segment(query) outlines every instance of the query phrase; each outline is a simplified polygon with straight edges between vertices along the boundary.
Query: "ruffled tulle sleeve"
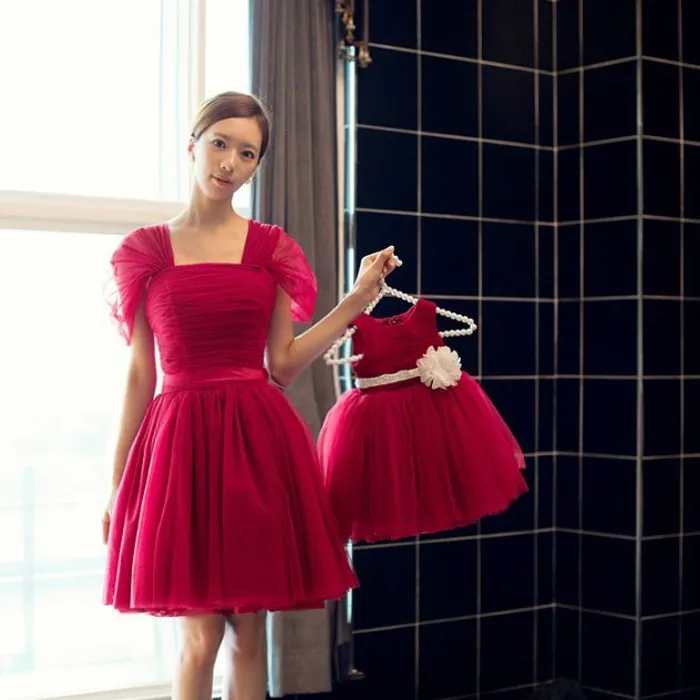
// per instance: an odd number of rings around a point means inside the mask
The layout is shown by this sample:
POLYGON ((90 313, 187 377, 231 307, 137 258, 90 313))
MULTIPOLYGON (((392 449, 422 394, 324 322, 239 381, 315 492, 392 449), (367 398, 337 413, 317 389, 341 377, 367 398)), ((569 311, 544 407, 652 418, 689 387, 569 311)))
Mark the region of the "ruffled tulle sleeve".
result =
POLYGON ((153 240, 154 232, 150 229, 137 229, 124 237, 110 259, 112 273, 107 289, 107 299, 113 319, 118 326, 120 333, 127 344, 131 344, 136 315, 144 298, 147 287, 152 277, 159 270, 159 261, 158 248, 153 240))
POLYGON ((317 295, 317 280, 300 245, 281 228, 277 227, 278 238, 270 259, 268 267, 276 282, 290 296, 292 317, 295 322, 307 322, 312 319, 317 295))

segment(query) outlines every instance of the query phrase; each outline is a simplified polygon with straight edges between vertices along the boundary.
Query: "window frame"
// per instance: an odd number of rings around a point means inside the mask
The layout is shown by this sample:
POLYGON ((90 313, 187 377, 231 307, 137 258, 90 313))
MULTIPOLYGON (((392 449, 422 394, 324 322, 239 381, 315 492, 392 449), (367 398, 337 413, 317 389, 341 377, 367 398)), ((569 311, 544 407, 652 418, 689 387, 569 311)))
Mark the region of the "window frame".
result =
MULTIPOLYGON (((139 199, 70 194, 25 190, 0 189, 0 229, 97 235, 101 234, 124 235, 137 228, 171 219, 181 212, 186 205, 192 183, 192 175, 186 164, 186 145, 187 123, 206 96, 207 61, 207 0, 161 0, 162 32, 160 39, 162 46, 176 47, 176 66, 162 71, 160 90, 160 126, 159 164, 161 181, 165 172, 176 170, 171 189, 177 195, 170 200, 139 199), (174 73, 178 84, 165 86, 174 73), (164 106, 176 106, 176 118, 164 106), (170 114, 168 125, 164 125, 165 113, 170 114)), ((170 682, 60 696, 62 700, 168 700, 172 686, 170 682)), ((250 204, 236 206, 236 211, 244 217, 252 216, 255 194, 251 191, 250 204)), ((214 676, 214 695, 220 695, 222 684, 220 676, 214 676)), ((101 511, 97 503, 96 514, 101 511)), ((54 700, 49 696, 41 700, 54 700)))

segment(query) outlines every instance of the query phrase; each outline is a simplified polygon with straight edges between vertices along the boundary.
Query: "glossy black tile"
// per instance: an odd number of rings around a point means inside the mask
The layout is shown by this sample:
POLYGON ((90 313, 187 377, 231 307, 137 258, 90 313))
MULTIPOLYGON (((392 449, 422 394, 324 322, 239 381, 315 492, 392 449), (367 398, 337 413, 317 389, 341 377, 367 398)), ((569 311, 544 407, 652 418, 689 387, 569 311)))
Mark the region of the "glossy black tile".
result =
POLYGON ((577 378, 572 379, 565 378, 557 380, 557 403, 556 407, 557 427, 557 447, 559 451, 575 452, 579 451, 579 431, 580 417, 579 406, 581 381, 577 378))
MULTIPOLYGON (((681 267, 681 223, 672 221, 643 220, 643 293, 647 295, 680 296, 681 267)), ((686 266, 693 263, 686 254, 683 264, 686 266)))
POLYGON ((551 604, 554 600, 554 561, 553 557, 554 551, 554 532, 545 532, 537 535, 537 558, 536 562, 537 570, 537 578, 536 603, 538 606, 551 604))
POLYGON ((372 48, 372 71, 358 71, 357 84, 357 118, 359 124, 416 130, 418 126, 418 92, 417 88, 418 64, 417 54, 386 49, 372 48))
POLYGON ((642 94, 643 116, 643 134, 671 138, 678 138, 680 130, 679 106, 680 100, 680 70, 677 65, 661 63, 654 61, 644 60, 642 67, 642 94))
POLYGON ((534 644, 534 612, 520 612, 511 614, 482 618, 481 624, 480 685, 482 693, 503 688, 511 688, 531 683, 533 679, 534 644))
POLYGON ((541 299, 555 299, 555 294, 554 282, 555 278, 555 264, 554 243, 556 232, 555 226, 544 225, 540 224, 537 234, 538 240, 538 259, 537 296, 541 299))
POLYGON ((581 217, 581 193, 580 189, 581 181, 581 154, 579 149, 561 150, 557 155, 558 176, 556 186, 558 214, 558 220, 562 222, 578 221, 581 217))
POLYGON ((636 52, 636 0, 617 0, 613 5, 606 0, 583 0, 583 57, 584 65, 589 65, 634 56, 636 52))
POLYGON ((636 504, 637 464, 635 460, 625 460, 584 457, 582 469, 583 489, 582 493, 583 515, 583 528, 589 531, 634 536, 636 532, 637 508, 636 504))
POLYGON ((623 63, 619 63, 591 69, 582 73, 583 86, 584 124, 584 141, 588 142, 636 135, 637 127, 636 101, 637 85, 636 61, 628 61, 623 63))
POLYGON ((482 134, 485 139, 535 144, 535 77, 533 72, 486 65, 482 66, 482 115, 483 119, 482 134))
MULTIPOLYGON (((442 0, 439 4, 432 2, 420 2, 421 20, 422 50, 437 53, 473 58, 478 58, 478 10, 479 0, 442 0)), ((395 22, 397 10, 393 9, 395 22)))
POLYGON ((584 379, 583 424, 583 450, 587 453, 632 456, 637 454, 636 435, 636 410, 637 392, 636 379, 584 379), (610 426, 615 426, 613 431, 610 426))
POLYGON ((545 3, 535 2, 535 11, 537 14, 538 30, 537 55, 539 69, 547 71, 553 71, 553 57, 554 15, 552 3, 545 3))
MULTIPOLYGON (((643 477, 642 481, 643 489, 643 534, 647 536, 675 534, 681 531, 681 461, 676 458, 671 459, 657 459, 649 461, 645 460, 643 464, 643 477)), ((689 492, 686 484, 685 492, 689 492)))
POLYGON ((697 142, 700 141, 700 68, 690 67, 685 67, 682 69, 683 91, 683 110, 684 132, 684 139, 697 142))
POLYGON ((507 64, 534 67, 536 62, 534 41, 535 33, 534 3, 517 0, 490 0, 482 3, 482 54, 484 60, 507 64))
POLYGON ((584 303, 584 373, 591 375, 618 376, 636 376, 638 355, 637 341, 638 305, 637 300, 622 300, 588 301, 584 303))
POLYGON ((538 386, 539 390, 539 412, 538 419, 539 427, 537 452, 550 452, 554 450, 554 420, 555 380, 540 377, 538 386))
POLYGON ((582 491, 580 487, 583 476, 581 469, 581 460, 578 456, 566 455, 557 455, 556 460, 556 526, 560 528, 575 529, 580 529, 580 503, 582 491))
POLYGON ((530 148, 500 145, 485 143, 483 147, 483 217, 522 221, 534 221, 536 196, 535 179, 536 175, 535 164, 535 151, 530 148))
POLYGON ((579 20, 580 4, 584 0, 569 0, 557 3, 556 12, 556 62, 556 70, 561 71, 570 69, 580 65, 580 33, 581 25, 579 20))
POLYGON ((540 74, 538 78, 538 96, 539 100, 538 121, 538 144, 545 146, 554 146, 554 83, 555 79, 552 75, 540 74))
POLYGON ((555 612, 555 662, 554 677, 575 678, 580 676, 579 663, 579 611, 563 608, 558 608, 555 612))
MULTIPOLYGON (((700 508, 697 507, 697 496, 700 492, 700 458, 696 457, 687 457, 682 461, 681 466, 683 477, 683 492, 681 497, 683 502, 683 529, 685 533, 695 532, 700 533, 700 508)), ((700 601, 697 607, 700 608, 700 601)))
POLYGON ((631 619, 623 619, 584 611, 582 619, 582 681, 585 685, 634 697, 635 678, 634 663, 635 621, 631 619))
POLYGON ((643 0, 641 13, 642 25, 642 55, 674 60, 679 60, 679 17, 678 13, 679 3, 674 1, 670 3, 666 0, 643 0))
POLYGON ((478 207, 478 147, 476 143, 451 139, 423 136, 422 141, 422 176, 421 180, 422 192, 422 208, 424 212, 443 214, 476 216, 479 212, 478 207))
POLYGON ((478 133, 478 69, 476 63, 426 55, 421 57, 422 63, 422 131, 476 137, 478 133), (449 94, 449 104, 444 103, 449 94))
POLYGON ((357 133, 357 207, 362 208, 385 209, 400 211, 415 211, 417 207, 418 175, 417 161, 418 153, 418 139, 415 135, 360 128, 357 133))
POLYGON ((684 148, 683 156, 684 174, 684 218, 700 219, 700 197, 697 196, 697 187, 700 182, 700 146, 694 146, 686 144, 684 148))
POLYGON ((581 228, 579 224, 560 225, 557 230, 558 248, 557 260, 558 266, 558 299, 578 299, 581 294, 581 261, 581 228))
POLYGON ((483 375, 510 375, 527 376, 535 374, 536 343, 535 332, 535 302, 495 301, 485 300, 482 304, 482 317, 480 329, 483 353, 483 375), (518 352, 514 354, 512 342, 517 337, 518 352))
POLYGON ((697 297, 700 298, 700 224, 684 223, 682 227, 683 243, 682 242, 683 265, 683 276, 684 292, 685 296, 697 297))
MULTIPOLYGON (((426 295, 446 295, 477 296, 479 291, 479 228, 476 222, 454 219, 423 217, 421 224, 421 292, 426 295)), ((397 246, 397 250, 403 261, 403 256, 397 246)))
POLYGON ((538 220, 541 222, 554 222, 554 155, 552 151, 543 150, 539 152, 538 173, 539 198, 538 207, 538 220))
POLYGON ((536 612, 537 635, 537 675, 535 679, 537 683, 543 683, 548 681, 555 677, 555 616, 556 612, 554 608, 540 610, 536 612))
POLYGON ((638 294, 637 268, 638 256, 638 221, 634 219, 629 220, 586 224, 584 228, 584 293, 586 297, 609 296, 625 296, 638 294))
POLYGON ((649 379, 644 381, 643 387, 644 395, 644 452, 645 456, 677 455, 681 453, 681 381, 677 379, 649 379))
POLYGON ((700 380, 693 378, 684 378, 683 383, 683 452, 686 454, 700 454, 700 432, 696 429, 700 422, 700 380))
POLYGON ((557 145, 562 146, 577 144, 581 142, 580 119, 580 87, 581 73, 575 72, 561 75, 557 77, 557 145))
POLYGON ((642 616, 651 616, 675 613, 680 610, 680 594, 681 590, 680 567, 681 539, 677 537, 647 540, 642 543, 642 578, 641 582, 642 600, 642 616))
POLYGON ((582 370, 580 354, 581 350, 580 337, 580 313, 581 303, 573 301, 561 301, 558 306, 558 330, 557 341, 558 363, 558 373, 565 375, 579 374, 582 370))
POLYGON ((361 695, 363 700, 384 700, 388 697, 413 697, 415 682, 415 632, 413 627, 354 634, 354 659, 356 667, 362 670, 366 677, 362 682, 361 695))
POLYGON ((555 468, 554 461, 554 456, 538 456, 537 471, 538 505, 537 520, 537 529, 543 529, 555 527, 555 507, 554 472, 555 468))
POLYGON ((461 620, 422 625, 419 631, 420 659, 419 678, 420 697, 429 700, 438 700, 449 697, 456 697, 475 693, 477 686, 477 626, 475 620, 461 620))
POLYGON ((681 6, 682 48, 681 59, 686 63, 700 67, 700 46, 697 41, 697 27, 700 26, 700 6, 693 0, 681 0, 681 6))
POLYGON ((644 214, 649 215, 676 217, 680 216, 681 209, 680 181, 681 177, 681 149, 678 143, 661 142, 645 139, 643 144, 644 174, 643 178, 644 192, 644 214))
POLYGON ((584 151, 584 204, 585 218, 590 219, 635 215, 638 211, 637 200, 637 161, 636 144, 633 140, 586 147, 584 151))
MULTIPOLYGON (((418 44, 417 12, 406 11, 401 13, 401 21, 397 21, 397 16, 395 7, 391 2, 381 1, 369 3, 369 20, 371 40, 373 44, 381 44, 416 49, 418 44)), ((374 59, 374 49, 372 49, 372 56, 374 59)))
POLYGON ((512 297, 533 298, 537 296, 535 272, 536 238, 534 225, 490 223, 486 221, 483 225, 482 252, 483 280, 482 294, 486 297, 512 297))
POLYGON ((555 594, 557 603, 572 606, 580 606, 581 582, 580 555, 581 551, 581 536, 573 533, 557 531, 555 535, 555 542, 557 563, 555 573, 555 594))
POLYGON ((661 375, 670 375, 677 376, 681 374, 681 320, 682 302, 674 300, 645 299, 643 303, 643 350, 644 374, 648 376, 661 375))
POLYGON ((492 380, 485 378, 482 382, 482 386, 511 430, 518 441, 523 451, 527 453, 534 451, 535 437, 536 428, 534 419, 535 391, 535 380, 520 379, 508 380, 492 380))
POLYGON ((363 212, 358 212, 356 216, 356 252, 358 260, 366 255, 391 245, 395 246, 397 252, 404 264, 393 273, 391 279, 391 284, 411 294, 418 289, 418 217, 401 215, 363 212))
POLYGON ((425 621, 475 615, 477 611, 477 541, 473 539, 442 542, 429 541, 420 543, 420 621, 425 621))
POLYGON ((354 622, 356 630, 414 623, 415 619, 415 571, 416 563, 415 548, 411 546, 396 545, 383 548, 357 548, 353 554, 353 562, 362 587, 353 596, 354 622))
POLYGON ((678 642, 680 631, 680 619, 676 616, 651 620, 644 620, 641 624, 641 634, 640 695, 644 697, 677 691, 680 687, 680 648, 678 642))
POLYGON ((700 534, 686 534, 682 540, 683 571, 682 572, 682 607, 684 611, 697 611, 700 607, 700 587, 697 582, 700 581, 700 534))
POLYGON ((584 608, 605 612, 634 616, 636 600, 635 593, 635 576, 636 544, 634 539, 624 539, 585 534, 582 538, 582 602, 584 608))
POLYGON ((534 535, 526 534, 482 539, 481 545, 481 612, 486 613, 500 612, 508 610, 527 608, 534 606, 534 535))
POLYGON ((554 329, 555 303, 541 302, 538 307, 539 309, 539 343, 538 348, 539 356, 539 373, 542 375, 554 375, 554 363, 555 347, 554 342, 555 338, 554 329))
POLYGON ((700 301, 696 300, 687 300, 682 303, 683 321, 683 352, 684 374, 691 375, 700 375, 700 353, 697 352, 700 345, 700 301))
MULTIPOLYGON (((694 689, 700 686, 700 665, 697 661, 700 650, 700 613, 697 612, 685 615, 680 618, 681 632, 681 661, 680 678, 681 688, 686 689, 694 689)), ((698 696, 695 694, 690 696, 692 698, 698 696)))

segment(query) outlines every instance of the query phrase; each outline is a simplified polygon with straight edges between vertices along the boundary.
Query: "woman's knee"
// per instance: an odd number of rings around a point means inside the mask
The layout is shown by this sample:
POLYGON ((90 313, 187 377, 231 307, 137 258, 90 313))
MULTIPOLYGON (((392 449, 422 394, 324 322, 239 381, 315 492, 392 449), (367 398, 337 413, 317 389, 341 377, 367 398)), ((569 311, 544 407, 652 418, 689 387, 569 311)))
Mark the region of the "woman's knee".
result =
POLYGON ((258 657, 264 647, 266 614, 260 613, 234 616, 228 622, 226 632, 226 641, 231 650, 236 656, 251 657, 258 657))
POLYGON ((225 627, 224 618, 218 615, 210 616, 184 617, 181 621, 181 659, 187 663, 201 667, 213 666, 224 635, 225 627))

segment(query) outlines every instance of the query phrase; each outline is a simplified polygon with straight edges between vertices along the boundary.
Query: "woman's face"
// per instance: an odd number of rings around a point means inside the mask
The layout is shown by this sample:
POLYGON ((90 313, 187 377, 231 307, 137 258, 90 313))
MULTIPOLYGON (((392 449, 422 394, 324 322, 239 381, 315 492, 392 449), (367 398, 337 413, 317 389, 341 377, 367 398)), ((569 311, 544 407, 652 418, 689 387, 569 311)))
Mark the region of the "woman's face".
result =
POLYGON ((189 153, 193 160, 195 178, 202 192, 212 199, 229 200, 238 189, 251 179, 257 169, 262 140, 261 131, 256 118, 229 118, 215 123, 202 133, 198 139, 190 142, 189 153))

